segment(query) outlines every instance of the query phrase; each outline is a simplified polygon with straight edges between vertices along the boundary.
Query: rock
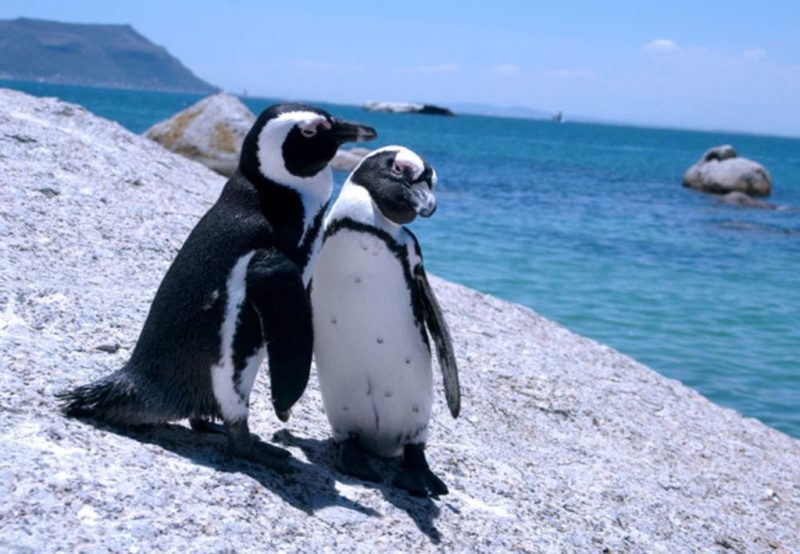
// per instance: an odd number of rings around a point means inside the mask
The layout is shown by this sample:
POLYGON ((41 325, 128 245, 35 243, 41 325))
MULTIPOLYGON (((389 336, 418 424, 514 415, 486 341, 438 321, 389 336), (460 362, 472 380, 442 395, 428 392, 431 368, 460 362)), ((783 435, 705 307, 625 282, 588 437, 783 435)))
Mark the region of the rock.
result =
POLYGON ((339 149, 331 162, 331 167, 335 170, 351 172, 358 164, 371 150, 367 148, 357 147, 356 148, 346 149, 339 149))
POLYGON ((722 196, 719 200, 720 203, 729 205, 761 209, 776 209, 776 207, 768 203, 758 199, 753 198, 747 194, 737 191, 730 192, 722 196))
POLYGON ((232 175, 238 165, 241 146, 246 135, 257 117, 236 97, 225 93, 218 93, 204 99, 164 121, 157 123, 143 134, 174 152, 201 163, 226 177, 232 175))
POLYGON ((456 114, 448 108, 429 104, 423 104, 421 109, 415 113, 430 115, 434 115, 453 116, 456 114))
POLYGON ((709 149, 698 162, 691 166, 686 172, 683 178, 683 186, 706 192, 718 194, 725 194, 735 191, 743 192, 751 196, 768 196, 771 192, 771 179, 765 168, 757 162, 743 158, 738 158, 735 150, 729 145, 723 145, 709 149))
MULTIPOLYGON (((144 134, 168 149, 200 163, 225 176, 231 176, 237 167, 243 140, 257 117, 235 97, 224 93, 219 93, 204 99, 170 118, 151 127, 144 134)), ((331 164, 334 170, 351 171, 370 150, 363 148, 339 149, 331 164)))
POLYGON ((737 154, 734 148, 730 145, 722 145, 708 149, 701 158, 701 162, 708 162, 713 160, 722 161, 737 157, 737 154))
POLYGON ((384 102, 370 101, 363 104, 363 109, 367 111, 397 113, 414 113, 423 108, 422 104, 407 103, 399 102, 384 102))
POLYGON ((452 116, 456 115, 450 109, 430 104, 425 104, 402 102, 382 102, 370 101, 363 104, 363 109, 369 111, 397 113, 414 113, 432 115, 439 115, 452 116))
POLYGON ((96 350, 112 354, 116 353, 120 349, 120 345, 117 343, 104 343, 96 347, 96 350))
MULTIPOLYGON (((190 229, 217 198, 225 178, 85 111, 63 116, 64 103, 0 89, 0 412, 4 429, 0 436, 0 551, 341 551, 714 552, 730 547, 745 552, 800 552, 800 442, 711 401, 606 346, 579 336, 527 309, 440 279, 431 279, 451 328, 461 372, 463 416, 454 421, 446 411, 439 374, 428 450, 430 463, 452 491, 439 501, 414 499, 386 484, 374 485, 342 476, 332 467, 336 457, 315 376, 286 426, 272 416, 266 367, 258 374, 251 399, 251 429, 267 441, 272 437, 292 452, 294 473, 286 475, 224 456, 224 437, 197 435, 184 423, 118 433, 59 415, 53 394, 110 373, 129 354, 122 349, 112 356, 94 349, 101 342, 134 345, 157 286, 190 229), (29 144, 6 138, 17 133, 36 139, 29 144), (61 191, 51 198, 36 191, 43 187, 61 191)), ((388 480, 399 465, 394 461, 378 462, 388 480)))

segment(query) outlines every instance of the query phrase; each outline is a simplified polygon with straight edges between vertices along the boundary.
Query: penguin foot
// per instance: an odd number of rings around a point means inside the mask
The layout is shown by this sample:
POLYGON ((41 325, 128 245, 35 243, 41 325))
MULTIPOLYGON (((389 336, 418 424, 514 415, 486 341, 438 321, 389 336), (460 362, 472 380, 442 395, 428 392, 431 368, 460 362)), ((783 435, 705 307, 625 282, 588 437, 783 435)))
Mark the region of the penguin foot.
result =
POLYGON ((192 430, 202 433, 208 433, 225 434, 226 430, 223 425, 215 423, 199 418, 190 418, 189 423, 192 430))
POLYGON ((254 437, 249 431, 246 420, 224 424, 228 435, 228 449, 230 454, 239 458, 266 466, 276 470, 285 472, 291 470, 288 460, 291 456, 289 451, 262 441, 254 437))
POLYGON ((394 478, 392 484, 396 487, 407 491, 410 495, 418 497, 432 497, 436 498, 448 494, 449 491, 445 483, 428 468, 404 468, 394 478))
POLYGON ((382 483, 382 478, 371 465, 366 455, 358 443, 357 438, 353 437, 343 442, 340 446, 336 466, 339 471, 347 475, 367 481, 378 483, 382 483))
POLYGON ((437 497, 448 494, 449 490, 444 482, 429 469, 424 453, 424 445, 406 445, 404 451, 403 467, 393 480, 393 485, 406 491, 413 496, 420 497, 437 497))

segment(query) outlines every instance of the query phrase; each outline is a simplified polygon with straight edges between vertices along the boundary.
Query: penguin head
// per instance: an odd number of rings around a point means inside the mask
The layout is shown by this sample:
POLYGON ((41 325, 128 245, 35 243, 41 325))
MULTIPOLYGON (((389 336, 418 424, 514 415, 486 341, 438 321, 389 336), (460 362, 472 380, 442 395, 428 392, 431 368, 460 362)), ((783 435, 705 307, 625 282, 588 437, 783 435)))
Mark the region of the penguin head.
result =
POLYGON ((325 169, 335 155, 339 146, 347 142, 360 142, 374 139, 378 135, 372 127, 349 122, 334 117, 322 109, 298 103, 284 103, 271 106, 262 112, 248 133, 243 143, 239 166, 240 171, 253 182, 265 178, 276 183, 296 188, 325 169))
POLYGON ((414 220, 416 216, 429 217, 436 211, 436 200, 433 192, 437 179, 435 170, 418 155, 409 149, 401 146, 388 146, 369 153, 354 170, 349 179, 353 183, 367 189, 374 203, 385 217, 398 224, 405 224, 414 220))

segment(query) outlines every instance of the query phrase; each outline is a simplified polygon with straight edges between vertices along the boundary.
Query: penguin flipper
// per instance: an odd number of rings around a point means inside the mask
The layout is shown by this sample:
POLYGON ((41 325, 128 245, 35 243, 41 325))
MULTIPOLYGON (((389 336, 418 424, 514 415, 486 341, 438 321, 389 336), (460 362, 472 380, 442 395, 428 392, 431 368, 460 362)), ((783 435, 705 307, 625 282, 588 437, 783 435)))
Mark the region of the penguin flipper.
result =
POLYGON ((313 349, 313 332, 310 303, 303 283, 302 274, 295 263, 274 248, 258 250, 252 258, 248 266, 246 281, 246 297, 258 313, 268 354, 272 402, 277 415, 284 422, 288 419, 290 407, 302 396, 308 382, 313 349))
POLYGON ((414 270, 417 291, 422 305, 425 321, 429 332, 434 342, 439 363, 442 372, 446 398, 449 410, 454 418, 460 414, 460 387, 456 360, 450 332, 441 309, 430 284, 423 266, 419 264, 414 270))

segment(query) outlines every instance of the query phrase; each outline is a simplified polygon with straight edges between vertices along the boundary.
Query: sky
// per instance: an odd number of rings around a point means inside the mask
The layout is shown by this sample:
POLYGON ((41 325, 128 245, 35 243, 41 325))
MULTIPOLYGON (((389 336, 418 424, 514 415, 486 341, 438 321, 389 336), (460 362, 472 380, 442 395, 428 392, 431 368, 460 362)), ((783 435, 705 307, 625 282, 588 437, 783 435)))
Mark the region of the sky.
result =
POLYGON ((0 19, 31 17, 71 22, 129 24, 152 41, 165 47, 201 78, 236 94, 357 104, 370 100, 413 101, 447 104, 470 102, 531 108, 606 121, 660 126, 800 136, 800 1, 683 1, 532 1, 410 0, 389 2, 344 0, 335 1, 179 0, 1 0, 0 19))

